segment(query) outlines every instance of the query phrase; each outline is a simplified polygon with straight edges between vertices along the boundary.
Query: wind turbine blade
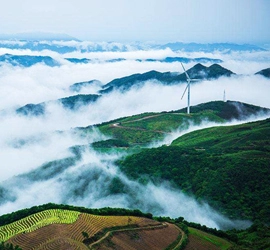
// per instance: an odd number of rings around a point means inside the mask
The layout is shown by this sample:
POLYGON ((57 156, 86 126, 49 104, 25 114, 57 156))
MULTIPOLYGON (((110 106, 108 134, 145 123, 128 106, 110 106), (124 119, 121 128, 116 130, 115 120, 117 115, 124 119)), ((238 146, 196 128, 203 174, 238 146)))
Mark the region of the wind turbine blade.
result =
POLYGON ((184 71, 185 73, 186 71, 182 63, 181 61, 181 63, 182 67, 184 71))
POLYGON ((186 74, 187 79, 191 79, 190 78, 184 67, 182 63, 181 64, 183 69, 185 74, 186 74))
POLYGON ((188 83, 185 89, 181 98, 181 100, 182 100, 184 96, 186 91, 188 88, 189 84, 188 83))

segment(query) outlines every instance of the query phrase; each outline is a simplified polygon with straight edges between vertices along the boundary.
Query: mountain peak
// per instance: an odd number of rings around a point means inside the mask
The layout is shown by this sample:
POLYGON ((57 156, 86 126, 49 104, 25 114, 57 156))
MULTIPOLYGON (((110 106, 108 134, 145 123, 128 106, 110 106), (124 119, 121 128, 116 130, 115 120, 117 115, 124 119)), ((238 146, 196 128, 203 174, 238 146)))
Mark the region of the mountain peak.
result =
POLYGON ((270 78, 270 68, 265 68, 267 69, 264 69, 256 73, 256 75, 262 75, 268 78, 270 78))

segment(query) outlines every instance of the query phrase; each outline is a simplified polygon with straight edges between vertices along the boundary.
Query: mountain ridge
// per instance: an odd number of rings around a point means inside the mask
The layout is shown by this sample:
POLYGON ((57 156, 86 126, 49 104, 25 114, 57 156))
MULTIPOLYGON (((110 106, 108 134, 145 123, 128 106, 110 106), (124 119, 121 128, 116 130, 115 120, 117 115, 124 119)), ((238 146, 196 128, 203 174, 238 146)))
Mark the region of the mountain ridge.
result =
POLYGON ((174 51, 178 51, 180 50, 189 52, 196 51, 206 52, 221 51, 225 51, 229 52, 236 51, 266 51, 266 50, 258 46, 249 44, 244 44, 224 43, 205 43, 207 44, 201 43, 189 43, 175 42, 173 43, 169 43, 159 46, 159 48, 164 49, 169 48, 173 50, 174 51))
MULTIPOLYGON (((100 91, 100 93, 108 93, 116 89, 124 92, 128 90, 132 87, 136 85, 137 86, 142 86, 143 82, 151 80, 156 80, 161 82, 166 85, 171 85, 176 84, 180 82, 186 82, 186 77, 185 73, 178 74, 169 72, 161 73, 157 71, 153 70, 148 72, 140 74, 135 74, 121 78, 115 79, 108 83, 103 86, 103 90, 100 91)), ((202 65, 202 64, 198 63, 191 68, 187 70, 187 72, 191 78, 201 79, 216 79, 222 76, 226 76, 228 77, 234 74, 233 72, 223 67, 218 64, 214 64, 208 67, 202 65)))
MULTIPOLYGON (((92 80, 79 83, 75 83, 69 86, 69 90, 75 92, 79 92, 83 86, 89 86, 95 83, 99 90, 97 89, 97 94, 87 94, 90 95, 98 95, 101 97, 114 91, 119 91, 123 93, 129 91, 132 87, 141 88, 148 81, 152 80, 153 84, 171 85, 182 84, 186 82, 186 76, 184 72, 180 74, 172 72, 161 72, 154 70, 143 73, 138 73, 123 77, 115 79, 104 85, 98 80, 92 80)), ((211 80, 216 79, 220 77, 229 77, 236 74, 235 73, 223 67, 218 64, 212 64, 211 66, 207 67, 199 63, 187 70, 190 77, 201 80, 211 80)), ((41 114, 39 110, 46 104, 44 103, 37 104, 25 104, 29 106, 25 108, 26 113, 31 114, 31 108, 35 109, 35 105, 37 105, 37 114, 40 113, 41 114)), ((19 112, 23 110, 23 107, 19 107, 19 112)), ((75 103, 78 98, 73 97, 75 103)), ((96 102, 97 98, 92 100, 92 102, 96 102)), ((35 110, 32 113, 34 116, 36 112, 35 110)), ((70 97, 64 97, 67 98, 72 99, 71 95, 70 97)), ((84 104, 90 103, 89 101, 84 104)), ((74 107, 76 106, 74 102, 74 107)))
POLYGON ((60 103, 64 108, 68 109, 73 110, 77 109, 81 107, 97 101, 101 96, 100 95, 92 94, 77 94, 79 95, 75 95, 54 100, 46 102, 35 104, 27 104, 17 109, 16 108, 16 113, 21 115, 30 116, 37 116, 44 115, 46 111, 46 105, 53 103, 60 103))
POLYGON ((98 42, 84 41, 82 42, 75 38, 64 34, 60 35, 54 34, 42 34, 42 32, 39 36, 34 34, 15 35, 6 35, 0 34, 0 47, 4 46, 5 48, 22 49, 31 49, 35 51, 40 51, 44 49, 44 48, 61 53, 65 53, 75 51, 81 51, 82 53, 91 52, 103 52, 107 51, 118 52, 122 52, 144 50, 159 50, 170 49, 173 51, 181 51, 192 52, 196 51, 207 52, 212 52, 219 51, 223 53, 229 53, 235 51, 266 51, 266 50, 258 46, 250 44, 221 43, 211 43, 213 44, 205 43, 200 44, 198 43, 189 43, 175 42, 164 44, 156 44, 136 42, 134 43, 106 42, 98 42), (51 43, 52 41, 57 42, 69 42, 71 41, 77 44, 67 44, 63 45, 58 44, 52 45, 51 43), (44 43, 42 44, 36 44, 37 41, 44 43))

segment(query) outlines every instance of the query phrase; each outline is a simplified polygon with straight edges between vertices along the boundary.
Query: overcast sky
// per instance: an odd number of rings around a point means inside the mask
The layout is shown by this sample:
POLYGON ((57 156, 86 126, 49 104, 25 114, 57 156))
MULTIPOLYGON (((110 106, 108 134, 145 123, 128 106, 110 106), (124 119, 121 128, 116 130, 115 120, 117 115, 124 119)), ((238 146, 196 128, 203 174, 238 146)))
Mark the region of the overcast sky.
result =
POLYGON ((0 14, 0 34, 30 32, 43 32, 64 33, 82 40, 97 41, 119 41, 123 42, 140 41, 168 42, 172 41, 195 42, 226 42, 249 43, 269 43, 270 37, 270 0, 135 0, 22 0, 6 0, 1 3, 0 14))

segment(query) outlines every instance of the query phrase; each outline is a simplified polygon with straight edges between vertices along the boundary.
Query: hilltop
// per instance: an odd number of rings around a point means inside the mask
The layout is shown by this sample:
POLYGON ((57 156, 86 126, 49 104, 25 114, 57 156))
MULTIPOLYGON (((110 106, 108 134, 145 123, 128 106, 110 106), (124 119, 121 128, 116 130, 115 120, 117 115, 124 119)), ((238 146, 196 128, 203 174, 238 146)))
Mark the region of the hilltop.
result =
MULTIPOLYGON (((153 141, 163 138, 168 135, 173 131, 177 129, 183 130, 187 129, 190 125, 198 125, 205 121, 222 124, 227 121, 236 120, 243 120, 253 115, 257 115, 269 113, 269 109, 263 108, 256 106, 239 102, 231 101, 224 102, 220 101, 214 101, 190 107, 193 112, 189 115, 186 114, 186 109, 183 109, 169 112, 153 113, 146 113, 129 117, 122 118, 108 122, 106 122, 96 126, 100 131, 118 141, 115 141, 115 146, 124 144, 125 145, 144 145, 153 141)), ((85 134, 89 130, 91 131, 94 127, 90 126, 85 128, 80 128, 85 134)), ((112 143, 112 141, 108 142, 106 143, 112 143)))

